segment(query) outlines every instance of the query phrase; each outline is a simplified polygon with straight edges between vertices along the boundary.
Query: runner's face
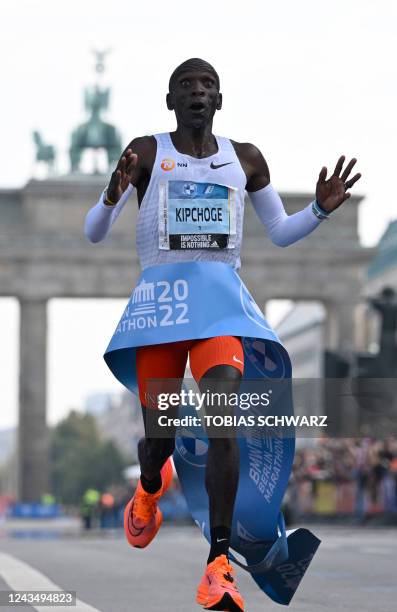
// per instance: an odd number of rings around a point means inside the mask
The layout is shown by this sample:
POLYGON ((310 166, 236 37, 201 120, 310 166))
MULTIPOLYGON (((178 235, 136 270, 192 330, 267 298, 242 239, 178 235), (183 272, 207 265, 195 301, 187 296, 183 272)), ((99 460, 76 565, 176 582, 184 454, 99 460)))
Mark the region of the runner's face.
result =
POLYGON ((222 97, 219 92, 216 79, 210 72, 200 71, 181 73, 183 74, 179 75, 173 90, 167 97, 167 104, 169 109, 175 111, 178 124, 182 124, 188 127, 192 127, 199 128, 211 122, 216 110, 221 108, 222 97))

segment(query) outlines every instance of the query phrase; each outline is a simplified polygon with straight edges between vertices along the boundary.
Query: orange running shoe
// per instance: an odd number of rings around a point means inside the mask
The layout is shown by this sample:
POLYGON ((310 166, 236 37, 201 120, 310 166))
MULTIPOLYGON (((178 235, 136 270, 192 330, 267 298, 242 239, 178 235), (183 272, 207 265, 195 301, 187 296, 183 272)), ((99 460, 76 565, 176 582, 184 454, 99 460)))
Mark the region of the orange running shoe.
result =
POLYGON ((173 476, 173 470, 171 458, 168 458, 161 470, 162 485, 158 492, 151 494, 146 492, 139 481, 134 495, 127 505, 124 512, 124 530, 128 541, 133 547, 142 548, 146 547, 155 537, 162 523, 162 511, 158 508, 157 503, 161 496, 167 491, 171 484, 173 476))
POLYGON ((237 588, 236 581, 234 577, 234 569, 229 563, 226 555, 220 555, 208 565, 197 590, 196 602, 204 607, 205 610, 214 610, 234 612, 244 612, 244 602, 242 597, 237 588))

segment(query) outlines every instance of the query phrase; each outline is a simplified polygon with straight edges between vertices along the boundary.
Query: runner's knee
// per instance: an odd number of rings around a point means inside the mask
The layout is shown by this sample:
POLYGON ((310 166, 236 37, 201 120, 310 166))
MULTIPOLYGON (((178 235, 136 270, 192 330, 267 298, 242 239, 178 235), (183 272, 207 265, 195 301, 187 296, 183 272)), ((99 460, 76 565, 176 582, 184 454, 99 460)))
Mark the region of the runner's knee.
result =
POLYGON ((167 458, 173 454, 175 447, 175 438, 141 438, 138 443, 138 457, 141 463, 143 462, 148 463, 152 466, 156 466, 165 462, 167 458))
POLYGON ((229 365, 218 365, 210 368, 205 372, 201 380, 201 381, 208 380, 219 380, 221 385, 223 381, 232 382, 238 382, 241 380, 242 376, 241 370, 233 366, 229 365))

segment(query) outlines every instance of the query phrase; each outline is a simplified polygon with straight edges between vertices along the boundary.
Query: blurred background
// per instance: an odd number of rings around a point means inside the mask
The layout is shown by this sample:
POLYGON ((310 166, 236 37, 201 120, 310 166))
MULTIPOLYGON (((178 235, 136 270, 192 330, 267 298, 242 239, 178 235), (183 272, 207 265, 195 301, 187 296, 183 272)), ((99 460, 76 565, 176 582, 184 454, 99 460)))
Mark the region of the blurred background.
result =
MULTIPOLYGON (((269 243, 247 200, 242 277, 289 351, 295 379, 346 378, 395 380, 397 373, 397 218, 393 190, 396 126, 395 30, 397 6, 391 1, 278 2, 213 3, 205 0, 199 4, 149 2, 136 6, 126 1, 58 4, 25 0, 18 3, 3 1, 0 46, 2 83, 7 85, 2 99, 0 165, 0 332, 1 336, 0 509, 4 530, 8 521, 46 519, 74 516, 85 529, 120 527, 121 510, 138 476, 136 444, 143 431, 139 405, 109 374, 102 357, 139 272, 133 237, 137 205, 133 198, 104 244, 93 246, 86 241, 82 232, 85 214, 97 200, 121 151, 133 137, 175 129, 174 117, 165 107, 168 79, 175 66, 190 57, 202 57, 214 64, 220 75, 225 107, 215 116, 214 133, 257 144, 268 161, 273 183, 281 194, 288 214, 301 209, 312 199, 318 174, 323 164, 332 170, 340 154, 358 157, 357 169, 363 176, 349 201, 307 239, 284 250, 269 243)), ((374 436, 361 424, 360 410, 347 414, 334 402, 319 394, 316 413, 332 415, 343 426, 344 418, 356 426, 356 438, 300 439, 285 507, 289 521, 344 521, 395 524, 397 515, 397 444, 394 435, 374 436)), ((163 504, 166 519, 188 521, 186 509, 177 481, 163 504)), ((387 404, 391 397, 380 393, 380 401, 387 404)))

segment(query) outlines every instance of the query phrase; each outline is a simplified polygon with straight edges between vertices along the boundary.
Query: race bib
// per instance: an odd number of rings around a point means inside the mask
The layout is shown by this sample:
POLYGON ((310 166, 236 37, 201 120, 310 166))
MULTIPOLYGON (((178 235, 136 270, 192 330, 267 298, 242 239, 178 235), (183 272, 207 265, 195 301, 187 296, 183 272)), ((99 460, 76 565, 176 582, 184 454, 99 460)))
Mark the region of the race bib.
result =
POLYGON ((236 188, 212 183, 202 183, 191 181, 171 180, 165 183, 160 183, 159 204, 159 248, 163 250, 183 250, 235 248, 236 238, 236 188))

